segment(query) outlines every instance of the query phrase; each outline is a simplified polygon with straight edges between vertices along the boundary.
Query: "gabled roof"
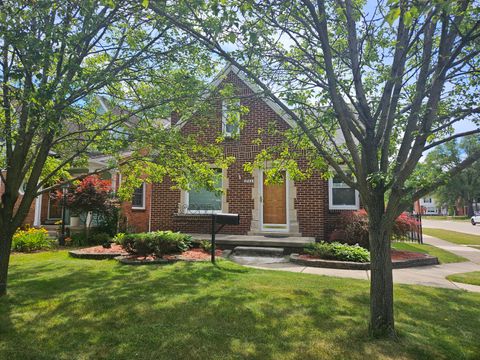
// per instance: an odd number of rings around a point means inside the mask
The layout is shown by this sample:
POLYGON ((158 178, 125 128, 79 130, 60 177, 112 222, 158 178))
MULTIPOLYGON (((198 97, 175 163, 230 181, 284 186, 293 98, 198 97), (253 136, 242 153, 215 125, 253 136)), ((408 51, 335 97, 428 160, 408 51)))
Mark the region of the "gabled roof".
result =
MULTIPOLYGON (((249 79, 242 71, 232 64, 228 64, 214 79, 211 84, 212 89, 216 88, 220 85, 223 80, 225 80, 229 73, 232 72, 255 94, 258 94, 261 99, 278 115, 291 127, 295 127, 296 125, 292 118, 279 106, 274 101, 267 97, 262 95, 263 91, 259 86, 249 79)), ((188 121, 178 122, 177 126, 180 130, 188 121)), ((206 100, 210 96, 211 92, 207 92, 202 96, 202 100, 206 100)))

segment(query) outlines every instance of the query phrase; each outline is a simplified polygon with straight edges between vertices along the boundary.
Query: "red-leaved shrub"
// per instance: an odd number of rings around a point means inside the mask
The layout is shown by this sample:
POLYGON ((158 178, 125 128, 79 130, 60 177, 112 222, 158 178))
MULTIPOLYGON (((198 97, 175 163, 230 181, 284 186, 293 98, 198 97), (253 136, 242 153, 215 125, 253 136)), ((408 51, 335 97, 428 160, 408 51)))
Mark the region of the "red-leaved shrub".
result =
MULTIPOLYGON (((365 248, 369 249, 369 232, 368 228, 369 224, 368 215, 364 209, 351 212, 342 212, 339 216, 336 228, 332 232, 329 237, 329 242, 337 241, 352 245, 357 244, 365 248)), ((392 231, 392 239, 400 239, 407 236, 408 232, 413 231, 419 225, 417 220, 411 217, 406 213, 402 213, 395 221, 392 231)))

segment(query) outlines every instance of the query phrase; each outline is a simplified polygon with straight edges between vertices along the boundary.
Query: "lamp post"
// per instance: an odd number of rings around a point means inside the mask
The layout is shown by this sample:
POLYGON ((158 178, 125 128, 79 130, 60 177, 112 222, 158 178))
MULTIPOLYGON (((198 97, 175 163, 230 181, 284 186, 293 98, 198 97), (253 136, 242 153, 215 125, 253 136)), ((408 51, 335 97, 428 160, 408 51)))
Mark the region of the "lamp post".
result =
POLYGON ((66 219, 65 221, 66 209, 66 196, 68 189, 69 185, 68 183, 61 185, 62 191, 62 199, 61 220, 61 234, 59 238, 59 245, 64 247, 65 243, 65 225, 66 219))

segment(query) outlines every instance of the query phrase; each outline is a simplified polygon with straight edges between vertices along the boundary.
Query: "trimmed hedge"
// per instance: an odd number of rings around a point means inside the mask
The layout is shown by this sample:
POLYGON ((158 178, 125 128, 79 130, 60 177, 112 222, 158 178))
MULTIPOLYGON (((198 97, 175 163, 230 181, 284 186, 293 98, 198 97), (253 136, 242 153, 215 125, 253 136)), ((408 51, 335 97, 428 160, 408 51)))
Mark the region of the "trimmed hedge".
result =
POLYGON ((161 257, 164 255, 187 251, 191 246, 191 236, 177 232, 167 231, 154 231, 156 232, 151 232, 131 234, 117 234, 114 239, 115 242, 122 246, 128 253, 141 256, 156 255, 154 256, 161 257))
POLYGON ((329 243, 325 242, 320 242, 316 243, 310 244, 303 250, 308 254, 324 259, 329 260, 335 260, 355 262, 360 262, 362 263, 370 261, 370 256, 369 251, 362 247, 358 245, 352 245, 342 244, 338 242, 329 243))

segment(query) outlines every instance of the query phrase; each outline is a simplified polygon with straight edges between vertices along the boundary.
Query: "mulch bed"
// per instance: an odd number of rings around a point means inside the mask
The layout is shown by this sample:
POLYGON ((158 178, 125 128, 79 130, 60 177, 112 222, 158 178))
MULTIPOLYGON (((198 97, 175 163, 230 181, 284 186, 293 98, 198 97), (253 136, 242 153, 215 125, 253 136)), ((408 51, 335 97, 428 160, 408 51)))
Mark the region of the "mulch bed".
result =
MULTIPOLYGON (((113 243, 110 248, 105 248, 102 246, 97 246, 73 250, 68 253, 73 257, 88 259, 116 259, 122 263, 127 264, 133 264, 137 265, 144 264, 152 264, 167 263, 179 261, 209 261, 211 256, 210 252, 207 252, 199 248, 190 249, 182 253, 167 255, 161 257, 132 255, 125 251, 122 246, 113 243)), ((222 255, 223 251, 217 248, 216 252, 216 256, 219 257, 222 255)))
MULTIPOLYGON (((210 252, 207 252, 202 249, 198 248, 194 248, 186 251, 180 254, 165 255, 162 257, 150 256, 132 255, 120 256, 115 259, 123 264, 132 265, 139 265, 158 264, 171 263, 179 261, 193 262, 202 261, 209 261, 211 257, 210 252)), ((217 248, 215 253, 218 258, 222 255, 223 251, 217 248)))
MULTIPOLYGON (((420 259, 430 257, 427 254, 407 251, 404 251, 394 250, 392 248, 391 255, 392 262, 399 261, 401 261, 413 259, 420 259)), ((308 260, 309 259, 321 259, 321 258, 308 254, 301 254, 300 253, 299 258, 308 260)))
MULTIPOLYGON (((291 262, 307 266, 321 267, 343 269, 368 270, 370 267, 370 263, 350 262, 347 261, 331 260, 322 259, 308 254, 293 254, 289 257, 291 262)), ((391 256, 392 262, 392 266, 394 269, 419 266, 436 265, 439 263, 437 258, 427 254, 415 252, 394 250, 392 248, 391 256)))
POLYGON ((70 256, 77 258, 90 259, 100 259, 98 260, 107 259, 112 259, 119 256, 125 256, 129 254, 124 250, 122 246, 116 244, 112 244, 110 248, 105 248, 102 246, 96 246, 80 249, 69 251, 70 256))

